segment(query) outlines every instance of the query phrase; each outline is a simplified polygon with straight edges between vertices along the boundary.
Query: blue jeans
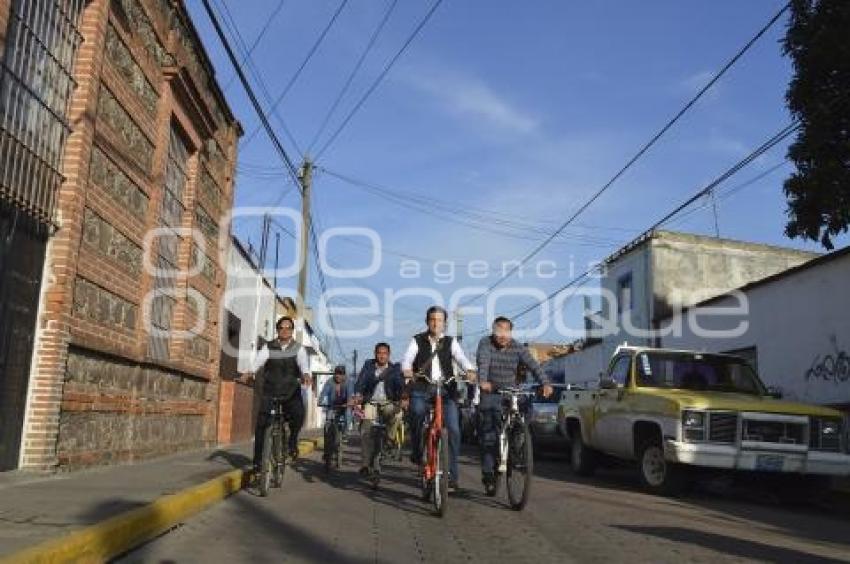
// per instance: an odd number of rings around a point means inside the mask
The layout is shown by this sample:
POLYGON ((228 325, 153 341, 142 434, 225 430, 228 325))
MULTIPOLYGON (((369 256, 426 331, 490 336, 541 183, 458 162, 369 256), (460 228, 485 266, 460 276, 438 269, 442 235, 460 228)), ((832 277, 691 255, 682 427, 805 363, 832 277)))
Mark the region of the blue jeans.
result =
POLYGON ((478 409, 479 427, 479 441, 481 449, 481 469, 483 474, 489 474, 495 472, 495 463, 498 456, 502 411, 501 397, 499 394, 481 393, 478 409))
MULTIPOLYGON (((443 426, 448 431, 450 456, 449 465, 450 478, 456 481, 459 477, 458 460, 460 455, 461 437, 458 406, 455 400, 443 394, 443 426)), ((420 449, 423 422, 429 409, 430 396, 429 392, 413 390, 410 397, 410 404, 412 459, 419 462, 423 454, 420 449)))

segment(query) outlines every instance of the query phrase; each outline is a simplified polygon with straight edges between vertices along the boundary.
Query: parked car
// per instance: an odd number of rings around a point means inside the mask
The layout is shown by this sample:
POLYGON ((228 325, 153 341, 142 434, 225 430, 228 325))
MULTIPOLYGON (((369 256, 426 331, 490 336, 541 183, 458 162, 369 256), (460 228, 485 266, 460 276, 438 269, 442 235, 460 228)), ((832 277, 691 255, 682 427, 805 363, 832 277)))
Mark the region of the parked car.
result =
POLYGON ((618 459, 636 461, 639 476, 646 489, 656 493, 675 493, 685 485, 689 477, 685 471, 689 468, 768 472, 800 479, 794 483, 805 484, 807 478, 850 475, 850 450, 846 422, 841 412, 825 407, 781 400, 778 392, 767 389, 746 360, 735 356, 697 352, 622 346, 613 355, 607 372, 601 375, 598 389, 563 394, 558 414, 559 427, 570 443, 571 465, 576 474, 592 474, 599 452, 618 459))
POLYGON ((557 418, 559 404, 562 394, 569 386, 562 384, 552 384, 553 394, 548 398, 544 398, 542 394, 542 384, 532 384, 527 387, 535 393, 529 406, 527 417, 535 451, 542 449, 566 448, 567 444, 564 435, 559 431, 557 418))

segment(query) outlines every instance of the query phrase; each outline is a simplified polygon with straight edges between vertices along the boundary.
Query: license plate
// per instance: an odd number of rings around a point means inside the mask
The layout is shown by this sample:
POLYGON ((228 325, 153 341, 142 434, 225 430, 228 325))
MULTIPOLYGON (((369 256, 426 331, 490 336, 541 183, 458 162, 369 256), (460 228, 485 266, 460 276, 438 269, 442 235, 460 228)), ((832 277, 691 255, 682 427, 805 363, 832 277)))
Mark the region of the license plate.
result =
POLYGON ((755 469, 760 471, 779 472, 783 470, 784 462, 784 457, 779 455, 757 455, 755 469))

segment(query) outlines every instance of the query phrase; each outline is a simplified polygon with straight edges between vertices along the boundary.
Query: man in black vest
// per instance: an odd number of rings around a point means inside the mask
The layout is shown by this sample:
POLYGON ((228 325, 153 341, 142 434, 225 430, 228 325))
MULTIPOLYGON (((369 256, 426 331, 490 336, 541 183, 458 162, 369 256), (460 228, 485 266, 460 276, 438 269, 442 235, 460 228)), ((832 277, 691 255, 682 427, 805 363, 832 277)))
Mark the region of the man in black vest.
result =
MULTIPOLYGON (((402 368, 405 378, 409 380, 413 378, 414 373, 424 373, 436 380, 449 377, 453 374, 453 361, 457 362, 468 374, 470 378, 474 378, 474 368, 463 352, 457 340, 444 334, 447 312, 440 306, 431 306, 426 314, 427 331, 414 336, 409 345, 402 362, 402 368)), ((459 477, 458 462, 461 440, 457 400, 457 387, 453 385, 443 389, 443 423, 449 434, 450 460, 449 489, 457 491, 459 477)), ((427 413, 429 398, 427 386, 414 382, 410 396, 411 438, 412 452, 411 461, 418 466, 421 459, 420 444, 423 421, 427 413)))
POLYGON ((283 409, 290 429, 288 446, 290 459, 295 460, 298 455, 298 436, 304 421, 305 411, 301 393, 301 384, 310 385, 311 379, 307 354, 303 347, 293 339, 294 323, 292 318, 283 316, 276 322, 278 337, 259 349, 253 364, 254 372, 263 371, 263 381, 260 406, 255 429, 254 456, 254 466, 258 469, 262 461, 263 437, 266 429, 271 422, 270 413, 273 399, 277 397, 283 398, 283 409))

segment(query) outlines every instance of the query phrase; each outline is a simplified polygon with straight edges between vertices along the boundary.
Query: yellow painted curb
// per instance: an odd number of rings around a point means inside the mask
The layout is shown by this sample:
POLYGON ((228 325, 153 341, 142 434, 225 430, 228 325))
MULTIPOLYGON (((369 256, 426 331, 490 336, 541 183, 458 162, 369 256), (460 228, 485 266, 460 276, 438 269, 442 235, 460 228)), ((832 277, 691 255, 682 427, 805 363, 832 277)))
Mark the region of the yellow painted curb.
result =
MULTIPOLYGON (((249 474, 240 470, 233 470, 197 486, 194 486, 177 493, 161 497, 150 504, 124 513, 61 537, 50 540, 0 559, 0 564, 40 563, 39 564, 73 562, 78 563, 103 562, 128 551, 156 537, 200 511, 238 491, 248 482, 249 474)), ((299 441, 299 455, 304 456, 321 447, 323 441, 319 439, 299 441)))

